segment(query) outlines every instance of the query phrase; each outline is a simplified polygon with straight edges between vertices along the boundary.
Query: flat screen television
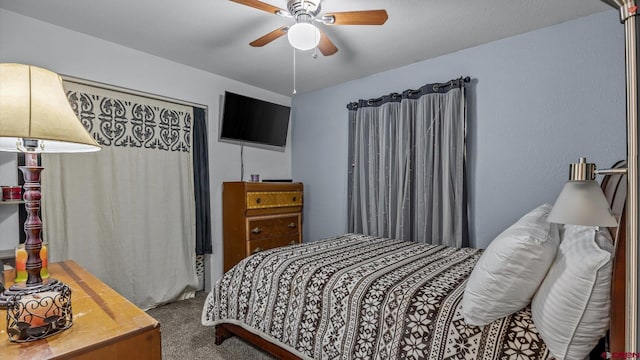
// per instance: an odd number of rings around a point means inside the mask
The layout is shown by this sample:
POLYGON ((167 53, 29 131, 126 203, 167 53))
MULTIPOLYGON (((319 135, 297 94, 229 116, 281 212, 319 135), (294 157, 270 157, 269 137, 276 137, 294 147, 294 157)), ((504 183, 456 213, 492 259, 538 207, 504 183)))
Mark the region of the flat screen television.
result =
POLYGON ((220 134, 220 140, 240 143, 244 143, 261 147, 277 149, 284 149, 286 142, 290 113, 290 107, 277 104, 241 95, 226 91, 224 97, 223 113, 220 134))

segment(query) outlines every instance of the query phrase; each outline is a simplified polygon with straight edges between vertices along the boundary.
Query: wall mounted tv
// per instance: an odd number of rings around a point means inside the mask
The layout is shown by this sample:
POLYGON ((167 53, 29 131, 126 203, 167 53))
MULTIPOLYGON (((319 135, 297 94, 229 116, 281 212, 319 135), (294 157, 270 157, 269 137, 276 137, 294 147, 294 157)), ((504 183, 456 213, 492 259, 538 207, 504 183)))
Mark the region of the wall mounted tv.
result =
POLYGON ((224 97, 223 113, 220 131, 220 140, 225 141, 239 143, 272 149, 283 150, 286 144, 290 112, 290 107, 277 104, 241 95, 226 91, 224 97))

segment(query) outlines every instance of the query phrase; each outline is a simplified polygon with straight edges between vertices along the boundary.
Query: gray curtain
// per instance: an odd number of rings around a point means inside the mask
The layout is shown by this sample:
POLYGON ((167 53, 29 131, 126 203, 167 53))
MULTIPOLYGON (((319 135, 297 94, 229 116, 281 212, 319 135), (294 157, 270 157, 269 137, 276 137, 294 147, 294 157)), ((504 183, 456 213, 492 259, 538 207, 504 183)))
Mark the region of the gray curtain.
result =
POLYGON ((459 247, 468 246, 465 183, 465 156, 466 114, 465 79, 457 79, 443 84, 428 84, 417 90, 408 90, 400 94, 389 94, 378 99, 364 100, 349 104, 349 150, 350 168, 348 181, 349 193, 348 224, 350 232, 459 247))
POLYGON ((192 142, 193 150, 193 162, 194 182, 195 204, 196 228, 196 242, 195 253, 199 256, 207 254, 212 254, 211 227, 210 200, 209 170, 208 153, 208 140, 206 122, 206 109, 193 106, 193 113, 194 117, 192 142))

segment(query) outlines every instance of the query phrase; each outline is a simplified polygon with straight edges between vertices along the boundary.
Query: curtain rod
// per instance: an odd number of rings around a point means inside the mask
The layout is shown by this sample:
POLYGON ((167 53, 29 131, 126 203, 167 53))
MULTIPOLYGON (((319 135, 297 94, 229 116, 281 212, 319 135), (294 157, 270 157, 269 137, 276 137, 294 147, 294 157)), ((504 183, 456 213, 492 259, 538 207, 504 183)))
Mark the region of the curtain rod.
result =
POLYGON ((455 81, 462 81, 465 83, 469 83, 471 80, 469 76, 467 76, 463 78, 462 77, 457 79, 450 80, 449 82, 442 84, 433 84, 433 86, 434 90, 435 90, 440 87, 452 86, 453 85, 455 81))
POLYGON ((178 99, 172 98, 132 89, 123 87, 85 79, 62 74, 60 74, 63 80, 83 85, 87 85, 95 87, 99 87, 105 89, 129 94, 147 98, 149 99, 163 101, 185 106, 203 108, 208 114, 208 107, 207 105, 190 102, 178 99))
POLYGON ((385 100, 385 102, 390 102, 399 101, 403 98, 412 98, 419 94, 427 94, 435 92, 439 92, 442 88, 444 88, 456 85, 463 86, 464 83, 468 83, 472 80, 469 76, 465 76, 442 83, 433 83, 424 85, 418 89, 408 89, 401 93, 393 93, 377 98, 365 100, 361 100, 347 104, 347 109, 352 110, 356 110, 360 107, 370 106, 385 100))

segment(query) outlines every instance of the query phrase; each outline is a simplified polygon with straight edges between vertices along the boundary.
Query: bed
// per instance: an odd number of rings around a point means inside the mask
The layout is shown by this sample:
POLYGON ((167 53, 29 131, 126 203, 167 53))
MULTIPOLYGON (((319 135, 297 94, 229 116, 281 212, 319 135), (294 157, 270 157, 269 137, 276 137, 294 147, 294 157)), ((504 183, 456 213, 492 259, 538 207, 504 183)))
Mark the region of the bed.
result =
MULTIPOLYGON (((338 237, 260 252, 243 260, 220 279, 205 301, 202 316, 202 324, 216 326, 216 345, 233 335, 240 336, 279 358, 298 359, 547 359, 554 358, 536 329, 529 306, 481 327, 466 324, 462 312, 462 298, 468 278, 483 253, 482 249, 460 248, 417 244, 412 242, 371 237, 359 234, 346 234, 338 237)), ((615 241, 612 290, 611 343, 613 349, 624 329, 624 270, 624 264, 620 259, 624 245, 624 200, 626 196, 626 180, 623 175, 611 175, 603 180, 602 187, 620 223, 619 227, 608 229, 615 241)))

